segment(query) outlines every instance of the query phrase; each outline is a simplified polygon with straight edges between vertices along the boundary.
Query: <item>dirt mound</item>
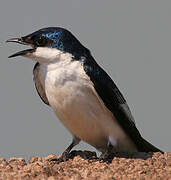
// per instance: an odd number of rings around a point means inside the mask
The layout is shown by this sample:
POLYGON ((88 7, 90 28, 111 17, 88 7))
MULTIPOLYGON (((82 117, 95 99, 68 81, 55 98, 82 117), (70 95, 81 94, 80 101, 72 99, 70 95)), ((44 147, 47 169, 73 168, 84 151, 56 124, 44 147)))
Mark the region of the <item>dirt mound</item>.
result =
POLYGON ((57 157, 54 155, 50 155, 46 157, 31 157, 27 164, 23 158, 12 158, 7 162, 4 158, 0 158, 0 179, 6 179, 10 180, 15 179, 20 179, 24 180, 33 179, 45 179, 52 180, 61 179, 59 180, 72 179, 76 180, 84 179, 91 180, 89 179, 106 180, 117 180, 121 179, 130 180, 128 179, 135 180, 139 179, 143 180, 147 179, 156 180, 171 180, 171 153, 163 153, 165 154, 157 153, 138 153, 130 155, 126 154, 117 154, 111 162, 98 162, 95 152, 83 151, 73 151, 69 160, 65 162, 59 162, 51 160, 57 157))

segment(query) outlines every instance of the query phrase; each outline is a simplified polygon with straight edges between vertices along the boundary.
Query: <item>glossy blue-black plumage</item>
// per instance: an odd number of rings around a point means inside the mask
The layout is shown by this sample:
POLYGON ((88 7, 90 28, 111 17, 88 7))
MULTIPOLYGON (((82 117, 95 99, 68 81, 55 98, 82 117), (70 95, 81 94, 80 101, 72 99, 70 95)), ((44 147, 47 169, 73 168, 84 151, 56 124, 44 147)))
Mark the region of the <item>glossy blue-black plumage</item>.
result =
POLYGON ((89 51, 73 36, 71 32, 63 28, 59 27, 47 27, 49 28, 44 28, 37 31, 24 37, 22 37, 24 41, 25 41, 36 46, 37 47, 41 47, 39 46, 45 47, 56 48, 64 52, 66 52, 70 53, 75 57, 78 59, 81 55, 82 56, 86 55, 89 51))

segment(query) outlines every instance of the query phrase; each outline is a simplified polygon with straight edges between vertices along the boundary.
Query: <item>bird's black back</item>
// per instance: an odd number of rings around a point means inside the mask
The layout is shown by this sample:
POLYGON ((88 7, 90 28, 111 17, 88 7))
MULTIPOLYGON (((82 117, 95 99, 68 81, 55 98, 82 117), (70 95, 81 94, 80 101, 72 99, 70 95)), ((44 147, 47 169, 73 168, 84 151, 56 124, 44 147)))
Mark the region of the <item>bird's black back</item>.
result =
POLYGON ((94 87, 106 106, 113 114, 116 119, 120 125, 126 133, 134 143, 139 151, 144 152, 156 152, 161 151, 155 147, 142 138, 142 137, 137 128, 134 122, 129 113, 125 111, 122 105, 125 104, 127 106, 126 101, 114 82, 113 81, 105 71, 95 62, 94 58, 90 55, 85 59, 84 64, 84 69, 87 74, 90 78, 94 85, 94 87))

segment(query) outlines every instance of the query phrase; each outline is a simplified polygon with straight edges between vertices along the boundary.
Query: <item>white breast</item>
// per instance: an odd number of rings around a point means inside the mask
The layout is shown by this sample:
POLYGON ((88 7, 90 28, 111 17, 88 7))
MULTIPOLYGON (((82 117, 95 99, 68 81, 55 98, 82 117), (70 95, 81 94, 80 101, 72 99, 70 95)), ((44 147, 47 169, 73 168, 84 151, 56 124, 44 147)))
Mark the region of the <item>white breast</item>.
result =
POLYGON ((117 122, 113 115, 105 106, 100 98, 97 94, 89 78, 84 71, 82 63, 78 61, 72 61, 68 59, 67 61, 62 60, 51 63, 46 63, 41 64, 40 77, 41 75, 41 81, 44 86, 47 98, 51 106, 58 117, 61 121, 72 134, 77 136, 82 140, 90 144, 98 149, 106 149, 109 139, 113 145, 122 150, 130 148, 135 151, 136 149, 134 145, 127 136, 117 122))

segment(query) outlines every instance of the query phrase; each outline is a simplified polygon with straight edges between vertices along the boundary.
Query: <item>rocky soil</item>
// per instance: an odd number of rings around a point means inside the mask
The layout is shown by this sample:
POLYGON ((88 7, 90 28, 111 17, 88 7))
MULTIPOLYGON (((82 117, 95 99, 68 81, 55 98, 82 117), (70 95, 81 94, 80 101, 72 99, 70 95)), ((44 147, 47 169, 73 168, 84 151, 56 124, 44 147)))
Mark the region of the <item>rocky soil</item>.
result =
POLYGON ((54 180, 58 179, 63 180, 69 179, 76 180, 84 179, 91 180, 138 180, 171 180, 171 153, 163 153, 165 154, 157 153, 148 153, 124 154, 116 154, 113 160, 106 162, 99 162, 97 158, 95 153, 86 151, 72 151, 69 159, 65 162, 59 162, 54 160, 54 158, 58 158, 54 155, 50 155, 46 157, 31 157, 28 163, 22 158, 11 158, 8 162, 4 158, 0 158, 0 179, 7 180, 19 179, 26 180, 33 179, 50 180, 54 180))

